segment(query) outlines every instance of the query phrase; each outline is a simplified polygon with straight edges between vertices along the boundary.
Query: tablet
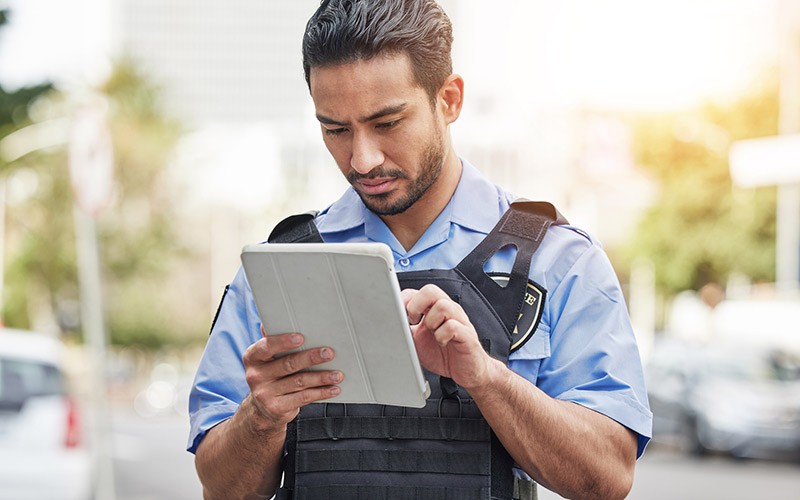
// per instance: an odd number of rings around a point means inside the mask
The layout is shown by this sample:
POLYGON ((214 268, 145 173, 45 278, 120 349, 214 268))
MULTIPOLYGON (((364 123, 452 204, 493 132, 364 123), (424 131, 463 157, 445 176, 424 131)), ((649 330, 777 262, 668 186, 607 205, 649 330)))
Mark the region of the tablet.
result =
POLYGON ((265 330, 269 334, 300 332, 307 338, 301 349, 329 346, 335 351, 334 361, 315 366, 317 370, 335 369, 344 373, 344 379, 340 385, 341 394, 327 401, 345 403, 374 403, 400 406, 423 407, 429 392, 416 352, 394 269, 392 252, 387 245, 380 243, 273 243, 245 246, 241 255, 243 267, 265 330))

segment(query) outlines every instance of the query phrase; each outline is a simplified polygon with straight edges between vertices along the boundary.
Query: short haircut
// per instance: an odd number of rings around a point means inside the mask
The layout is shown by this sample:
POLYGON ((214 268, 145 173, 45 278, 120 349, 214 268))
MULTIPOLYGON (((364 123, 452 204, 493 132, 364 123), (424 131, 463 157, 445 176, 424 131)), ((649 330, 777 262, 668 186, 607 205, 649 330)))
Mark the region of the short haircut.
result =
POLYGON ((452 72, 451 48, 453 39, 451 22, 440 6, 433 0, 323 0, 320 6, 307 23, 302 46, 305 79, 310 88, 310 68, 350 63, 359 60, 368 60, 381 54, 405 53, 409 56, 416 81, 428 94, 433 101, 445 80, 452 72))

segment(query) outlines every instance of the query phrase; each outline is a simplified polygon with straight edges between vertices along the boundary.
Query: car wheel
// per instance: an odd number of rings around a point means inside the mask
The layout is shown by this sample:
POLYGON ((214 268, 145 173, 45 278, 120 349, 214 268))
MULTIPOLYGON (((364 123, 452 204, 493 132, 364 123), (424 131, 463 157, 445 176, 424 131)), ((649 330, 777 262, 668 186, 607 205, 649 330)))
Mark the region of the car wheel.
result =
POLYGON ((705 456, 709 454, 709 449, 704 446, 700 437, 700 425, 695 417, 690 417, 687 421, 686 431, 689 447, 689 454, 700 457, 705 456))

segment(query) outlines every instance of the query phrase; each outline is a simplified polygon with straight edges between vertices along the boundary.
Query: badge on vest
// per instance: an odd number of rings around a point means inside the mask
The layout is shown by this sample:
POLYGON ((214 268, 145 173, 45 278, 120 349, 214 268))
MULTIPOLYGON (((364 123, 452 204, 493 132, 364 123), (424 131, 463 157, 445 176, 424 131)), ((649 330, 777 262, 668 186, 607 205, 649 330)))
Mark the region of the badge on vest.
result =
MULTIPOLYGON (((538 326, 542 316, 546 289, 529 279, 524 300, 512 336, 512 340, 510 352, 514 352, 523 346, 532 337, 538 326)), ((509 275, 502 273, 490 273, 489 276, 498 284, 505 286, 509 279, 509 275)))

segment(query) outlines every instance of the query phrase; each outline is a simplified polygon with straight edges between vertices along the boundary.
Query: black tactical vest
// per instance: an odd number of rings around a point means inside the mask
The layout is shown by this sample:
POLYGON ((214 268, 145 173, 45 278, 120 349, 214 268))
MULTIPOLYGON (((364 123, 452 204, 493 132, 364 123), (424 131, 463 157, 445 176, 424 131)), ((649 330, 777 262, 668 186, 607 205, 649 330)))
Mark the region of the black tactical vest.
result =
MULTIPOLYGON (((513 460, 492 431, 468 393, 451 379, 425 371, 431 390, 426 406, 420 409, 375 405, 323 403, 304 406, 287 431, 283 486, 278 490, 277 499, 429 499, 433 500, 528 499, 536 497, 535 483, 515 481, 512 471, 513 460)), ((465 310, 487 352, 507 364, 509 352, 523 332, 517 332, 515 327, 530 285, 528 278, 532 257, 551 224, 566 224, 565 220, 551 204, 539 202, 514 202, 487 237, 453 269, 404 272, 397 273, 401 288, 420 288, 429 282, 437 285, 465 310), (484 273, 484 265, 493 254, 511 244, 518 250, 510 275, 498 279, 484 273)), ((288 217, 275 227, 268 242, 323 242, 313 222, 313 213, 288 217)), ((545 291, 537 285, 543 301, 545 291)))

